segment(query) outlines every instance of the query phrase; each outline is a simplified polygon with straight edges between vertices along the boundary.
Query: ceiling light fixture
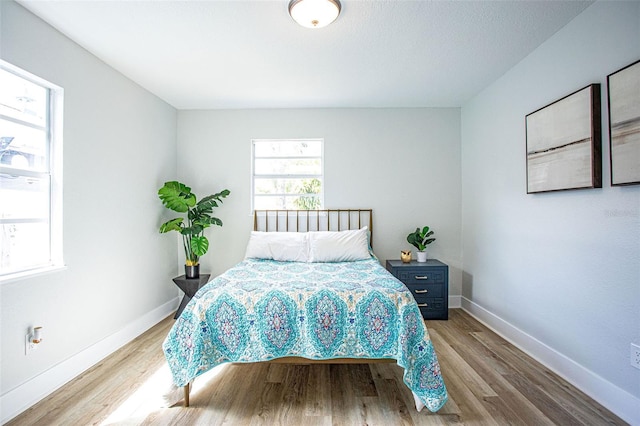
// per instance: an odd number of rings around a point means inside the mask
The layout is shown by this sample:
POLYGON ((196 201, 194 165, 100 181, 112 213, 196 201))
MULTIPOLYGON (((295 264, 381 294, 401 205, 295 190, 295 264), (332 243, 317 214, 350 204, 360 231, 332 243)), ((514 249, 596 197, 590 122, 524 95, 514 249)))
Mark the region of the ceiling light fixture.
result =
POLYGON ((289 4, 289 13, 296 22, 302 26, 309 28, 321 28, 326 26, 336 20, 341 10, 341 5, 339 0, 291 0, 289 4))

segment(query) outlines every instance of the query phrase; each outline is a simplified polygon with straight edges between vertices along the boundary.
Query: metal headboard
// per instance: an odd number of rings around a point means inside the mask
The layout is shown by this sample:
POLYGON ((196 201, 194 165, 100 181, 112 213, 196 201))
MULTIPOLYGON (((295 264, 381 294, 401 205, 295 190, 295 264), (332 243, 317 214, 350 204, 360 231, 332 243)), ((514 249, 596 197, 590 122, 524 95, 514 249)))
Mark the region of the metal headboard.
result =
POLYGON ((325 210, 254 210, 254 231, 279 232, 336 231, 360 229, 366 225, 370 233, 370 243, 372 244, 373 229, 372 228, 372 209, 329 209, 325 210))

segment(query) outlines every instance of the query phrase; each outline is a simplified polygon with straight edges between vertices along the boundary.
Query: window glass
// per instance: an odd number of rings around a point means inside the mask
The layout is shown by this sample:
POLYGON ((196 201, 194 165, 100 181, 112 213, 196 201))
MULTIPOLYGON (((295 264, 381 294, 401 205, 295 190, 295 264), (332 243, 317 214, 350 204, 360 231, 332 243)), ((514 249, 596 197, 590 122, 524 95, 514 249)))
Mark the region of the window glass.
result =
POLYGON ((5 167, 44 172, 48 171, 48 161, 47 148, 48 144, 46 128, 34 128, 6 120, 0 119, 0 164, 5 167))
POLYGON ((254 140, 255 158, 265 157, 322 157, 322 139, 316 139, 314 140, 254 140))
POLYGON ((61 167, 61 129, 55 126, 61 126, 62 93, 61 89, 7 63, 0 60, 0 280, 39 271, 43 268, 62 266, 61 167))
POLYGON ((0 267, 4 273, 15 272, 50 266, 50 243, 49 222, 35 223, 18 223, 14 222, 0 225, 2 244, 2 257, 0 260, 0 267))
POLYGON ((43 127, 46 125, 47 113, 47 89, 11 72, 0 69, 0 106, 0 114, 28 123, 43 127))
POLYGON ((0 217, 5 220, 14 219, 46 219, 48 222, 49 212, 50 187, 48 177, 42 178, 19 176, 14 176, 7 174, 0 174, 0 200, 2 200, 2 204, 0 208, 0 217))
POLYGON ((306 210, 323 208, 324 193, 323 188, 323 139, 306 139, 304 140, 253 140, 253 157, 252 200, 254 209, 297 209, 306 210))
POLYGON ((294 175, 312 175, 316 176, 322 174, 321 165, 321 159, 299 159, 301 158, 291 159, 286 158, 266 159, 255 159, 255 173, 260 175, 269 174, 281 175, 285 174, 294 175))

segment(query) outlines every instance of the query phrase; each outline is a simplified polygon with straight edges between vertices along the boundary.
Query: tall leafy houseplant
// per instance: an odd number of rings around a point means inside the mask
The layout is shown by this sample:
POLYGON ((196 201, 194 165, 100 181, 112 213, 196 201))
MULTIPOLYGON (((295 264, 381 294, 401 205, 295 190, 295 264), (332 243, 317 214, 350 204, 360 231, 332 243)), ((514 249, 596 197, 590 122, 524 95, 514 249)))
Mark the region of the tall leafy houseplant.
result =
POLYGON ((175 231, 179 232, 182 236, 186 259, 185 271, 188 278, 195 278, 199 276, 199 258, 208 252, 209 240, 204 235, 204 230, 213 225, 222 226, 222 221, 218 218, 212 216, 213 209, 221 204, 223 199, 229 195, 230 191, 226 189, 218 193, 207 196, 198 201, 195 194, 191 193, 191 188, 177 181, 166 182, 158 191, 159 197, 165 207, 179 213, 186 213, 186 223, 183 217, 174 218, 162 224, 159 229, 161 233, 175 231))
POLYGON ((418 249, 418 262, 426 262, 426 246, 430 244, 436 240, 435 238, 430 238, 434 233, 434 231, 430 230, 429 226, 426 226, 421 229, 416 227, 416 231, 411 233, 407 237, 407 241, 412 245, 418 249))

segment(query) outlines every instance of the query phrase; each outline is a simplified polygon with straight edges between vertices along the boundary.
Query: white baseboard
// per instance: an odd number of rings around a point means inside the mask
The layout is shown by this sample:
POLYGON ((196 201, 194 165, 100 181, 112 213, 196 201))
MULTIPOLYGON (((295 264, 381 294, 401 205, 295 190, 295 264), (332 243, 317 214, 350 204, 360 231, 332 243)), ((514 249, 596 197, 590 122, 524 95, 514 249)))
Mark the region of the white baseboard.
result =
POLYGON ((611 383, 540 341, 524 332, 486 309, 465 297, 461 297, 461 308, 511 343, 550 369, 625 421, 632 425, 640 425, 640 399, 611 383))
POLYGON ((461 308, 461 300, 462 296, 449 296, 448 299, 448 307, 449 309, 456 308, 461 308))
POLYGON ((180 298, 175 298, 141 317, 120 331, 108 337, 24 383, 16 388, 0 396, 0 406, 1 424, 6 423, 53 392, 57 389, 146 331, 171 314, 177 308, 180 298))

